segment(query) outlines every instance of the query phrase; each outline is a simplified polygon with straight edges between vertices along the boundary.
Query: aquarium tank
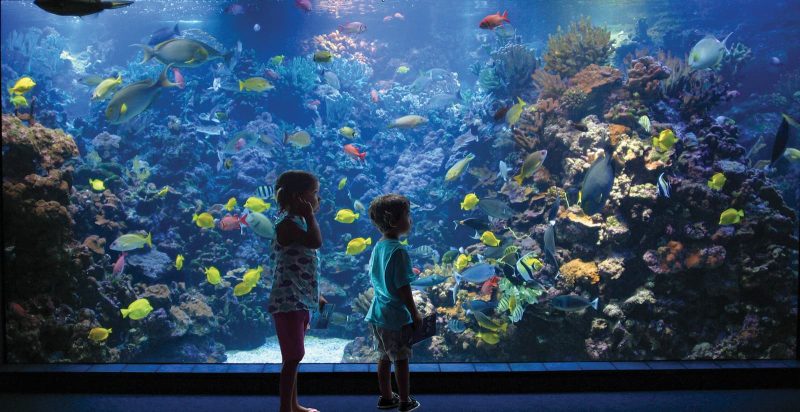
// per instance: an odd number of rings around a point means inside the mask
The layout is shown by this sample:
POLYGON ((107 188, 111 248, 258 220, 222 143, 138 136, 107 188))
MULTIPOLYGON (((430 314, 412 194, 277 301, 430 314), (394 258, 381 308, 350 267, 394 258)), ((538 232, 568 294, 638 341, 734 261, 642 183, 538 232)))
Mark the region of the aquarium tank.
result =
POLYGON ((414 346, 413 362, 478 362, 796 359, 798 320, 798 206, 800 196, 800 5, 797 1, 693 0, 422 0, 104 1, 2 0, 2 289, 3 355, 6 363, 280 363, 280 352, 267 304, 274 279, 270 256, 278 211, 273 184, 282 171, 301 169, 315 173, 320 183, 319 290, 329 304, 311 318, 304 362, 365 363, 377 360, 365 315, 374 297, 367 263, 381 235, 369 219, 369 203, 381 194, 398 193, 410 199, 413 228, 402 240, 413 262, 413 297, 423 316, 436 316, 436 334, 414 346))

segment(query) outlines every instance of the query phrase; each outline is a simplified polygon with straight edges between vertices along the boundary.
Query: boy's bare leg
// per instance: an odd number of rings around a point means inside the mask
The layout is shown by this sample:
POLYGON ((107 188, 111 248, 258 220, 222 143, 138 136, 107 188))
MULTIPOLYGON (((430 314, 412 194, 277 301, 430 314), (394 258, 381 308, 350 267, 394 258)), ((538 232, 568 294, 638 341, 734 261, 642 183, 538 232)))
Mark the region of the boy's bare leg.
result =
POLYGON ((409 362, 408 358, 403 360, 395 360, 395 378, 397 382, 398 390, 401 402, 406 402, 410 401, 409 397, 410 393, 410 385, 409 362))
POLYGON ((377 369, 380 394, 382 398, 388 400, 392 399, 391 376, 391 361, 387 356, 379 360, 377 369))

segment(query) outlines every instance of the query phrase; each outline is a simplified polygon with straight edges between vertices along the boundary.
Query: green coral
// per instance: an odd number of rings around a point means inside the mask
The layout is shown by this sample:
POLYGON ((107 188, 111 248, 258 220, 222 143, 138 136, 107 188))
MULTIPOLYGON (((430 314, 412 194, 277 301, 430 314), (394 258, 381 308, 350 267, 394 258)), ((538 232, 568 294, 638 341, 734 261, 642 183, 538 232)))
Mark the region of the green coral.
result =
POLYGON ((548 40, 548 49, 543 58, 545 62, 545 69, 565 77, 571 77, 590 64, 605 65, 609 59, 613 51, 610 32, 603 28, 592 25, 589 17, 583 17, 578 21, 571 24, 568 31, 563 32, 560 26, 556 35, 551 35, 548 40))
POLYGON ((506 278, 501 278, 498 284, 501 298, 496 309, 497 313, 509 312, 508 316, 512 323, 516 323, 522 318, 526 306, 538 303, 538 298, 545 292, 539 288, 530 288, 523 286, 514 285, 511 281, 506 278))

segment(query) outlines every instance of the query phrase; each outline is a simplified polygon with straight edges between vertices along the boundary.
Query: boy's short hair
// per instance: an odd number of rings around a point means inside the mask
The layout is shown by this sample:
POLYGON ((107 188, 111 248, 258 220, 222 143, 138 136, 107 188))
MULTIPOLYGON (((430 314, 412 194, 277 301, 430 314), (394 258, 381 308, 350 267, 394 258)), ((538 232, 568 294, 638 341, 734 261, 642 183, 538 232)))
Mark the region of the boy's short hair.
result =
POLYGON ((319 183, 317 177, 313 174, 309 172, 301 170, 290 170, 281 174, 276 181, 275 188, 275 197, 279 207, 280 211, 284 211, 288 210, 291 199, 295 194, 301 194, 313 188, 315 183, 319 183))
POLYGON ((406 214, 410 214, 410 201, 404 196, 397 194, 388 194, 377 197, 373 200, 369 207, 369 214, 370 218, 377 228, 383 233, 391 231, 406 214))

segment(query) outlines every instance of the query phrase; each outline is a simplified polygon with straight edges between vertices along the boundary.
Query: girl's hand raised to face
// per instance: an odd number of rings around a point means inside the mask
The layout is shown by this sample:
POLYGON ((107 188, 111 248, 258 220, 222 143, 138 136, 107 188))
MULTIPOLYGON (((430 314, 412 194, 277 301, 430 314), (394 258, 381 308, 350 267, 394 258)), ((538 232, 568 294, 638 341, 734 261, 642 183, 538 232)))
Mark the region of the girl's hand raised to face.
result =
POLYGON ((296 196, 296 203, 297 213, 301 216, 308 219, 313 216, 313 207, 309 201, 300 196, 296 196))

